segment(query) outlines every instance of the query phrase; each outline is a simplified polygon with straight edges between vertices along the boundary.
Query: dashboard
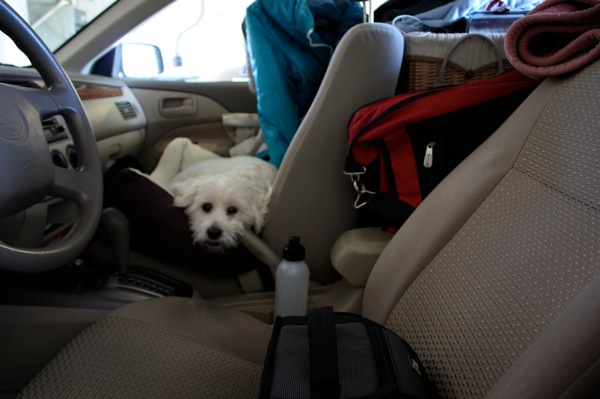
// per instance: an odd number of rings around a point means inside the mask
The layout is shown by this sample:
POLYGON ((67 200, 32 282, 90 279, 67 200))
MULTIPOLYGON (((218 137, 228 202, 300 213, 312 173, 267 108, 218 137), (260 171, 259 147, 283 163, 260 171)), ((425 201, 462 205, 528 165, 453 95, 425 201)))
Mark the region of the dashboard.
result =
POLYGON ((111 167, 116 160, 126 155, 137 155, 144 141, 147 121, 140 104, 131 90, 122 82, 115 79, 97 77, 96 81, 86 75, 85 80, 72 77, 74 84, 82 102, 95 135, 102 164, 105 171, 111 167))
MULTIPOLYGON (((105 172, 111 168, 117 159, 127 155, 138 156, 144 142, 147 120, 140 103, 127 85, 120 80, 98 76, 80 75, 69 75, 82 102, 95 136, 102 166, 105 172)), ((75 204, 62 199, 48 197, 43 201, 20 213, 0 220, 0 240, 21 247, 39 247, 61 238, 76 220, 78 211, 75 204)), ((70 131, 63 117, 59 115, 41 121, 53 164, 59 167, 78 170, 79 166, 77 151, 70 131)), ((35 88, 44 88, 44 83, 36 70, 0 66, 0 83, 35 88)))
MULTIPOLYGON (((144 139, 147 121, 141 105, 133 93, 125 83, 119 80, 100 76, 80 75, 70 75, 72 80, 82 102, 96 138, 104 170, 108 170, 118 158, 129 154, 134 155, 139 151, 144 139)), ((50 148, 53 161, 57 166, 73 168, 77 168, 77 156, 70 133, 61 116, 42 121, 44 132, 50 148)), ((27 87, 44 88, 44 83, 35 70, 2 66, 0 70, 0 83, 18 85, 27 87)))

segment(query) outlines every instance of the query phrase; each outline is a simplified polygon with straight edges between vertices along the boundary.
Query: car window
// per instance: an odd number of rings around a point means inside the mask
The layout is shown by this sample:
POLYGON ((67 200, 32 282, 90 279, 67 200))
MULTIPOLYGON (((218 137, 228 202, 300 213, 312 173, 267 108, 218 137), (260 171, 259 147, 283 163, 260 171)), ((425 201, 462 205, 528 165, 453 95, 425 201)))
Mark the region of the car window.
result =
MULTIPOLYGON (((75 1, 55 0, 6 0, 8 4, 30 24, 51 50, 55 51, 108 8, 118 0, 79 0, 75 1)), ((30 66, 30 61, 4 33, 0 32, 0 63, 17 66, 30 66)))
MULTIPOLYGON (((162 54, 163 68, 151 68, 148 74, 148 62, 145 61, 122 69, 122 75, 130 77, 141 77, 168 80, 219 81, 244 80, 248 78, 248 72, 242 23, 246 14, 246 8, 255 0, 177 0, 126 36, 119 43, 124 44, 148 44, 156 46, 162 54)), ((370 1, 372 9, 385 2, 385 0, 370 1)), ((147 60, 147 58, 132 56, 131 59, 147 60)), ((132 52, 138 53, 138 46, 132 52)), ((126 57, 128 52, 124 51, 123 56, 126 57)))
MULTIPOLYGON (((117 43, 124 65, 118 65, 115 77, 126 77, 173 80, 201 81, 205 82, 247 80, 248 74, 245 45, 242 24, 248 6, 255 0, 177 0, 125 36, 117 43)), ((104 11, 119 0, 6 0, 38 33, 53 52, 58 49, 104 11)), ((31 61, 0 31, 0 64, 20 66, 29 66, 31 61)), ((386 0, 369 1, 373 10, 386 0)))
MULTIPOLYGON (((120 44, 148 44, 156 46, 162 55, 163 69, 148 69, 147 62, 129 63, 122 73, 130 77, 142 77, 163 79, 205 81, 228 81, 247 78, 246 56, 242 24, 247 8, 254 0, 177 0, 120 40, 120 44)), ((125 46, 122 54, 125 59, 130 53, 125 46)), ((130 48, 136 53, 144 47, 136 46, 130 48)), ((131 56, 133 60, 146 58, 131 56)))

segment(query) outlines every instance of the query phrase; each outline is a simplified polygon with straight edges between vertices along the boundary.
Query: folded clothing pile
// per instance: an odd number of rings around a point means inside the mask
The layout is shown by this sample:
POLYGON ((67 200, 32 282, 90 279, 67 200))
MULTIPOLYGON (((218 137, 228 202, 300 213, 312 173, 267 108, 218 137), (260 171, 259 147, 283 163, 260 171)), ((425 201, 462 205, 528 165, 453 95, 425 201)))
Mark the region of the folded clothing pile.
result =
POLYGON ((559 75, 577 70, 590 63, 600 57, 600 0, 546 0, 512 25, 507 32, 505 40, 505 51, 509 60, 514 67, 530 77, 539 78, 559 75))

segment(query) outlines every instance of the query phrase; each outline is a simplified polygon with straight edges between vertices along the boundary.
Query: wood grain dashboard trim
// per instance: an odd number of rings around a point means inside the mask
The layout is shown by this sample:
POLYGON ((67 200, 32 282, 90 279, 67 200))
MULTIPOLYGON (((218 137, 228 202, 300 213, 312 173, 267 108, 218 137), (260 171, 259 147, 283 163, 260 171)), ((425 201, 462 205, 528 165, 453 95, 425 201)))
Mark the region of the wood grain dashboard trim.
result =
POLYGON ((122 88, 113 86, 87 85, 77 85, 76 88, 77 91, 81 100, 99 99, 103 98, 118 97, 123 95, 123 92, 122 88))

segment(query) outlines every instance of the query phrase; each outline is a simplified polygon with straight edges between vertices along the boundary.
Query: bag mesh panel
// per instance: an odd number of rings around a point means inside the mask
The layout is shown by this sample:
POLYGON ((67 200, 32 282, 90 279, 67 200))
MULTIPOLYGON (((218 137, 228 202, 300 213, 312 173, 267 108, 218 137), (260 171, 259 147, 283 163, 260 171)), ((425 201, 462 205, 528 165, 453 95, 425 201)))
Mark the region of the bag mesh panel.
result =
POLYGON ((258 365, 224 353, 167 330, 139 321, 116 316, 103 318, 75 338, 24 390, 21 397, 34 398, 225 398, 258 398, 262 367, 258 365))
POLYGON ((402 297, 391 314, 386 325, 406 339, 420 356, 441 397, 448 398, 482 398, 544 329, 600 271, 600 238, 598 234, 600 202, 598 197, 600 153, 600 138, 598 134, 600 102, 591 82, 598 77, 600 64, 596 63, 585 71, 569 79, 559 87, 536 124, 514 167, 459 232, 425 269, 402 297))
MULTIPOLYGON (((341 398, 348 398, 367 397, 378 389, 377 375, 373 352, 365 326, 359 323, 346 323, 336 325, 339 377, 341 385, 341 398)), ((287 325, 281 330, 274 359, 274 369, 271 390, 271 397, 282 397, 291 398, 310 397, 310 384, 308 331, 306 325, 287 325)))
POLYGON ((281 329, 274 358, 272 383, 271 390, 271 397, 286 397, 293 398, 310 397, 310 389, 309 350, 308 331, 306 326, 298 325, 288 325, 281 329))
POLYGON ((341 398, 352 398, 367 397, 378 389, 377 371, 372 348, 365 326, 359 323, 348 323, 336 325, 336 332, 338 343, 337 347, 338 353, 338 365, 341 385, 341 398))

